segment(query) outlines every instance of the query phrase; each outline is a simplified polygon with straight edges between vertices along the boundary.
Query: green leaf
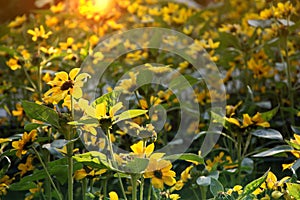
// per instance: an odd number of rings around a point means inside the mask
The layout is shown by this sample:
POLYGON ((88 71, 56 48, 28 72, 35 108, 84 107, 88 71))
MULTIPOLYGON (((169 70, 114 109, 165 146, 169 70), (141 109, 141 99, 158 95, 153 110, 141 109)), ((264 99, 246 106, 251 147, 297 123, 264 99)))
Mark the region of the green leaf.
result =
POLYGON ((55 127, 59 127, 59 117, 57 113, 57 112, 50 108, 43 105, 36 104, 36 103, 23 100, 22 103, 22 105, 27 116, 28 116, 31 118, 50 124, 55 127))
POLYGON ((200 164, 204 164, 204 160, 201 156, 191 153, 185 153, 181 154, 176 154, 168 156, 163 157, 164 159, 169 160, 182 160, 190 162, 196 162, 200 164))
POLYGON ((278 106, 273 109, 269 111, 261 113, 261 117, 266 121, 270 121, 276 114, 278 112, 279 106, 278 106))
POLYGON ((142 158, 135 158, 134 160, 127 163, 125 167, 127 169, 124 169, 130 173, 139 174, 140 174, 145 170, 148 165, 149 161, 148 159, 142 158))
POLYGON ((272 139, 283 140, 283 138, 280 132, 274 129, 257 129, 259 130, 251 131, 250 133, 255 136, 262 138, 272 139))
POLYGON ((9 157, 5 156, 2 157, 1 155, 2 158, 0 160, 0 164, 1 168, 0 173, 0 179, 6 174, 8 170, 11 165, 11 159, 10 161, 9 157))
POLYGON ((89 119, 80 120, 76 121, 68 122, 68 124, 76 126, 90 124, 99 124, 99 121, 97 119, 93 118, 89 118, 89 119))
POLYGON ((289 152, 294 149, 291 146, 287 145, 280 145, 282 146, 278 146, 267 150, 254 155, 252 156, 255 157, 263 157, 272 156, 280 153, 289 152))
POLYGON ((95 100, 92 104, 92 106, 94 106, 101 103, 106 102, 108 107, 107 109, 109 110, 109 108, 116 104, 116 101, 118 97, 121 93, 121 91, 118 91, 114 90, 110 92, 103 95, 95 100))
POLYGON ((230 128, 226 125, 226 121, 223 116, 220 115, 212 111, 211 112, 211 117, 213 122, 216 122, 222 124, 226 129, 230 128))
POLYGON ((300 145, 289 141, 287 140, 285 141, 292 147, 298 150, 300 150, 300 145))
POLYGON ((214 197, 216 197, 219 193, 224 192, 224 188, 223 186, 217 179, 211 178, 210 190, 214 197))
POLYGON ((141 115, 145 114, 149 111, 147 110, 136 109, 133 109, 125 111, 120 114, 114 117, 116 117, 115 123, 114 121, 114 124, 121 121, 134 118, 141 115))
POLYGON ((72 157, 76 160, 76 161, 87 165, 92 166, 99 168, 111 168, 110 164, 107 162, 107 158, 106 155, 100 152, 95 151, 91 151, 86 153, 80 154, 78 154, 72 157))
POLYGON ((245 186, 242 194, 239 198, 240 199, 241 199, 247 196, 248 195, 249 195, 259 187, 260 187, 261 184, 266 180, 269 170, 263 175, 263 176, 251 182, 245 186))
POLYGON ((4 52, 10 55, 11 56, 15 55, 16 54, 18 53, 13 49, 9 48, 5 46, 0 46, 0 51, 3 52, 4 52))
POLYGON ((9 189, 13 191, 21 191, 28 190, 32 188, 36 188, 36 184, 34 182, 30 181, 27 182, 21 181, 20 182, 14 183, 9 186, 9 189))
POLYGON ((245 172, 249 174, 251 174, 253 171, 254 165, 254 161, 252 159, 248 158, 244 158, 242 161, 241 166, 241 171, 245 172))
POLYGON ((286 183, 287 185, 287 189, 290 195, 296 199, 300 199, 300 191, 299 193, 300 189, 300 184, 292 183, 286 183))
POLYGON ((40 127, 46 126, 48 124, 43 124, 33 123, 29 123, 25 125, 24 128, 26 131, 30 131, 36 129, 40 127))
POLYGON ((295 131, 295 133, 300 135, 300 127, 298 126, 293 126, 292 124, 291 128, 294 133, 295 131))

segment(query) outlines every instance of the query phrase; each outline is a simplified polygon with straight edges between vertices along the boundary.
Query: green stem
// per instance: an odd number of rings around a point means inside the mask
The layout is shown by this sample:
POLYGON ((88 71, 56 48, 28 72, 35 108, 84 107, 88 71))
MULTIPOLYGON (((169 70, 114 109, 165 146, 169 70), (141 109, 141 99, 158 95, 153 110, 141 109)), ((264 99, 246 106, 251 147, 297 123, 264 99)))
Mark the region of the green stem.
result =
POLYGON ((107 197, 107 185, 108 179, 107 177, 104 181, 103 189, 103 193, 104 197, 107 197))
POLYGON ((132 200, 137 200, 137 181, 138 177, 137 174, 133 174, 131 175, 132 185, 132 200))
MULTIPOLYGON (((192 192, 193 192, 195 197, 196 197, 197 200, 200 200, 197 193, 194 188, 192 188, 192 192)), ((200 188, 200 190, 201 190, 201 189, 200 188)))
POLYGON ((82 190, 83 200, 86 200, 87 186, 87 180, 85 177, 82 181, 82 190))
POLYGON ((252 135, 253 134, 247 133, 248 134, 246 142, 242 155, 242 157, 245 157, 246 154, 251 141, 252 135))
MULTIPOLYGON (((45 181, 45 193, 48 199, 52 199, 51 190, 51 180, 47 177, 45 181)), ((45 164, 46 167, 48 167, 47 163, 50 162, 50 155, 48 151, 44 153, 46 153, 46 160, 47 162, 45 164)))
POLYGON ((60 193, 59 193, 57 188, 52 179, 50 174, 49 174, 48 170, 45 165, 37 150, 36 151, 35 147, 32 147, 32 148, 37 156, 45 171, 47 176, 49 179, 51 183, 51 184, 53 187, 55 191, 56 192, 59 199, 60 200, 62 200, 62 197, 60 195, 60 193))
MULTIPOLYGON (((115 159, 113 150, 111 137, 109 128, 105 131, 107 132, 108 140, 109 150, 110 152, 113 165, 114 168, 117 168, 117 164, 115 159)), ((127 199, 124 187, 122 182, 121 177, 119 173, 120 172, 117 172, 118 178, 121 188, 124 199, 127 200, 127 199)))
POLYGON ((201 194, 201 199, 205 200, 206 198, 207 200, 206 196, 207 190, 207 186, 200 186, 201 194))
MULTIPOLYGON (((294 109, 294 94, 292 80, 291 71, 291 67, 289 59, 287 43, 288 43, 287 37, 285 37, 286 46, 285 48, 286 60, 287 70, 288 82, 288 86, 289 94, 288 98, 290 101, 291 102, 290 105, 291 108, 294 109)), ((295 119, 294 114, 293 112, 289 112, 291 113, 291 124, 294 125, 295 125, 295 119)))
MULTIPOLYGON (((67 155, 68 171, 68 198, 69 200, 73 200, 73 160, 72 156, 74 147, 74 143, 72 142, 71 142, 67 144, 67 155)), ((71 136, 69 136, 68 138, 69 142, 71 140, 71 136)), ((71 135, 71 133, 68 134, 71 135)))
POLYGON ((151 200, 151 199, 152 185, 150 181, 149 185, 148 192, 147 196, 148 194, 147 199, 147 200, 151 200))
POLYGON ((238 175, 237 179, 239 184, 240 184, 241 176, 240 178, 241 174, 241 170, 242 154, 242 138, 241 133, 238 133, 237 140, 238 138, 237 148, 237 152, 238 168, 238 175))
POLYGON ((143 199, 144 193, 143 195, 144 187, 144 178, 145 177, 141 176, 141 180, 140 189, 140 200, 144 200, 143 199))

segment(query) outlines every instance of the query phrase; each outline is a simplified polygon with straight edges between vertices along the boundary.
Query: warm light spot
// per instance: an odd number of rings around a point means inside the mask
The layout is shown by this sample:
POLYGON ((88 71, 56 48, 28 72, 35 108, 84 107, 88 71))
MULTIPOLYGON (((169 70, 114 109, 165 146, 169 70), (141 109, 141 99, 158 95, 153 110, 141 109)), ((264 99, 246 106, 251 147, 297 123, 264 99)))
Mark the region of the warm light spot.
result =
POLYGON ((104 12, 108 10, 112 5, 112 2, 114 1, 110 0, 94 0, 94 9, 99 12, 104 12))

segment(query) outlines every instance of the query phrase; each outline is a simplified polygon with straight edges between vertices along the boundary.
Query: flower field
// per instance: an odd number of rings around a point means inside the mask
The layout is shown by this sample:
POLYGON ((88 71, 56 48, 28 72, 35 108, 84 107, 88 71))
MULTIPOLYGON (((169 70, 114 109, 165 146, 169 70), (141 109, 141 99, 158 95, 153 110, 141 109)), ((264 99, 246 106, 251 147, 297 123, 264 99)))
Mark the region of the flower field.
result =
POLYGON ((0 27, 0 200, 19 199, 29 200, 33 199, 82 200, 98 199, 109 200, 144 200, 210 199, 223 200, 277 199, 300 200, 300 35, 300 1, 260 0, 251 1, 231 0, 174 0, 170 1, 146 0, 35 0, 32 9, 8 20, 2 20, 0 27))

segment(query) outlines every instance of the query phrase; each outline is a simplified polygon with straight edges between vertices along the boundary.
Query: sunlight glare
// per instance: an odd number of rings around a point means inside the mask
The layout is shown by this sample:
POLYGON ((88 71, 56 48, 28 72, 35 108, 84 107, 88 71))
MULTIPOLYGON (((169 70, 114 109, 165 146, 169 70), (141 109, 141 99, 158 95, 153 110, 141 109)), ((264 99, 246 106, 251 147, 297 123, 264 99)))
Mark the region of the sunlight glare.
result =
POLYGON ((111 7, 112 1, 113 0, 94 0, 94 8, 99 12, 105 11, 109 9, 111 7))

